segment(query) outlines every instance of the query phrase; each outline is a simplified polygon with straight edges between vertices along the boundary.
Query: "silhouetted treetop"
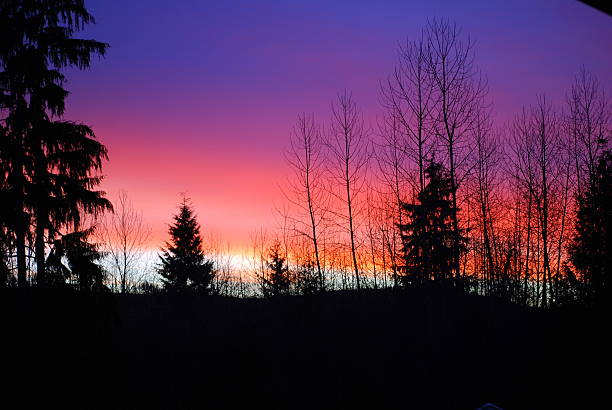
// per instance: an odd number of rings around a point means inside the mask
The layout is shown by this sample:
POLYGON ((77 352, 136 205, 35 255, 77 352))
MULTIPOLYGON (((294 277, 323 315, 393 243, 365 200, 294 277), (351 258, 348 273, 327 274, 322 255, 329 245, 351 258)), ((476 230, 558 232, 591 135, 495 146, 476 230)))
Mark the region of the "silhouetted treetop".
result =
POLYGON ((404 270, 404 278, 407 283, 421 282, 427 279, 440 280, 451 279, 453 271, 453 262, 465 249, 466 238, 462 236, 463 232, 454 230, 452 225, 453 203, 451 196, 452 190, 452 181, 448 173, 441 164, 432 161, 425 170, 425 175, 428 182, 423 190, 417 197, 418 203, 412 204, 407 203, 402 206, 408 217, 408 222, 399 226, 404 242, 403 250, 405 263, 404 270))
POLYGON ((202 247, 202 239, 200 233, 200 228, 192 209, 187 199, 183 198, 178 214, 174 215, 174 223, 169 227, 170 241, 166 242, 166 248, 162 250, 160 257, 161 264, 158 269, 165 289, 175 291, 181 291, 190 289, 205 293, 209 292, 211 283, 215 273, 213 262, 206 259, 202 247))

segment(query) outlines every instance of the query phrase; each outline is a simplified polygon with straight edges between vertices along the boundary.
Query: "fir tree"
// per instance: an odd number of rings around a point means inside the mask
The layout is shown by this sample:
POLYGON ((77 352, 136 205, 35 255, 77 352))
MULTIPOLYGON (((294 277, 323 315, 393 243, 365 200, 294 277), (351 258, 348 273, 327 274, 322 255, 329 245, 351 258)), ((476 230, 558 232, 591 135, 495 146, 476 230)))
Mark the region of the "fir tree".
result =
POLYGON ((578 206, 575 236, 569 250, 572 263, 578 271, 587 291, 589 302, 594 301, 605 304, 609 303, 610 297, 610 278, 612 266, 612 152, 608 150, 603 152, 599 159, 597 166, 591 175, 587 190, 578 199, 578 206))
POLYGON ((184 291, 189 289, 204 293, 209 293, 214 275, 214 263, 206 259, 202 247, 202 240, 200 234, 200 227, 187 199, 183 198, 179 211, 174 217, 174 224, 170 226, 169 231, 171 238, 160 256, 160 265, 157 271, 162 278, 164 289, 172 291, 184 291))
POLYGON ((426 169, 425 173, 428 183, 418 195, 418 204, 402 204, 403 211, 408 215, 408 223, 399 225, 404 244, 403 257, 405 262, 403 279, 405 284, 422 282, 427 279, 440 280, 451 279, 453 271, 453 263, 465 249, 465 240, 461 231, 457 233, 453 228, 452 180, 441 164, 432 161, 426 169))
POLYGON ((94 190, 101 181, 96 172, 101 170, 103 160, 107 159, 107 149, 96 140, 93 131, 85 125, 61 119, 65 109, 65 102, 68 92, 64 87, 66 79, 61 70, 70 67, 85 69, 89 67, 94 56, 104 56, 108 45, 94 40, 77 39, 74 35, 95 19, 86 9, 83 0, 14 0, 0 2, 0 109, 7 111, 2 120, 6 135, 1 143, 0 156, 6 168, 3 173, 5 189, 11 209, 11 229, 15 234, 19 286, 26 286, 26 237, 34 236, 34 248, 38 284, 45 284, 45 259, 46 245, 52 243, 62 227, 78 231, 82 212, 95 214, 112 208, 110 202, 104 198, 104 192, 94 190), (33 221, 35 231, 33 236, 29 229, 33 221))
POLYGON ((276 242, 270 247, 269 259, 267 262, 268 274, 261 278, 264 297, 277 296, 289 293, 291 282, 291 280, 285 257, 282 256, 280 250, 280 244, 276 242))

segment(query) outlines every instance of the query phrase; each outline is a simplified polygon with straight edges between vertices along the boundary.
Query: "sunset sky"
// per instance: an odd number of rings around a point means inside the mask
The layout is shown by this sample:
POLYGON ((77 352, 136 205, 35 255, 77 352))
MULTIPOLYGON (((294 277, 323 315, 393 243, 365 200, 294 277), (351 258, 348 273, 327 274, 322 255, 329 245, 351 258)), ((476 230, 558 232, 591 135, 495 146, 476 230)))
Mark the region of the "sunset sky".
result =
POLYGON ((71 90, 66 117, 90 124, 108 148, 110 160, 105 166, 103 188, 114 199, 118 190, 124 188, 153 230, 152 248, 161 246, 182 191, 191 198, 204 232, 215 232, 238 249, 248 246, 250 233, 262 227, 275 228, 275 207, 281 207, 284 200, 278 185, 283 185, 288 171, 282 152, 287 148, 290 131, 299 112, 313 112, 321 122, 329 120, 329 104, 339 90, 350 89, 373 126, 380 115, 379 84, 394 68, 398 42, 416 36, 429 17, 452 17, 476 42, 477 62, 488 79, 497 124, 501 125, 525 105, 533 103, 539 92, 560 103, 582 64, 598 76, 605 90, 612 91, 612 18, 577 1, 471 1, 469 6, 456 1, 300 1, 143 1, 89 0, 86 5, 98 21, 81 35, 111 44, 108 55, 86 72, 70 71, 67 88, 71 90))

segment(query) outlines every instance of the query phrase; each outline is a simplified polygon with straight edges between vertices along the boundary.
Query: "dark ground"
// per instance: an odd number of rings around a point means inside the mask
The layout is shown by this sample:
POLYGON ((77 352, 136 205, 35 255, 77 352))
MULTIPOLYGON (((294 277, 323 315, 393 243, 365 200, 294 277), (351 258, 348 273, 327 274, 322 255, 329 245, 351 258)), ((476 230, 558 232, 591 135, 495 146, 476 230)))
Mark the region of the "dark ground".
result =
POLYGON ((603 399, 609 388, 609 324, 593 312, 570 309, 545 312, 513 306, 495 299, 461 295, 444 289, 417 289, 405 292, 377 291, 334 293, 312 298, 292 297, 268 300, 216 298, 188 295, 84 295, 71 292, 7 291, 0 293, 0 331, 2 347, 2 373, 10 378, 0 386, 0 408, 19 408, 39 403, 41 408, 56 408, 56 404, 78 408, 215 408, 222 407, 263 408, 442 408, 475 409, 489 401, 505 409, 587 408, 603 399), (18 398, 23 406, 4 407, 10 398, 18 398))

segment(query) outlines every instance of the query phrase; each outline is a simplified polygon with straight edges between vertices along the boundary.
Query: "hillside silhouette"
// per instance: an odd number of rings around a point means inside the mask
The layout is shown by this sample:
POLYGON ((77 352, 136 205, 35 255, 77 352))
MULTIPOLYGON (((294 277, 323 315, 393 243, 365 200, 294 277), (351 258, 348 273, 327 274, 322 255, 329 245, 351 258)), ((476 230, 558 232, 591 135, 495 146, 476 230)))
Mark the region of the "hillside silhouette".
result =
POLYGON ((23 396, 26 401, 33 399, 77 408, 141 408, 280 407, 470 408, 474 410, 488 401, 502 408, 584 408, 603 399, 605 379, 599 373, 609 355, 609 341, 597 316, 578 309, 543 311, 511 305, 499 299, 464 295, 450 289, 424 287, 400 292, 389 291, 335 292, 313 297, 283 297, 268 299, 243 299, 189 295, 100 295, 94 297, 72 292, 40 293, 35 290, 2 292, 2 330, 23 355, 6 354, 3 368, 12 376, 8 391, 34 373, 37 379, 26 382, 41 390, 40 396, 23 396))

